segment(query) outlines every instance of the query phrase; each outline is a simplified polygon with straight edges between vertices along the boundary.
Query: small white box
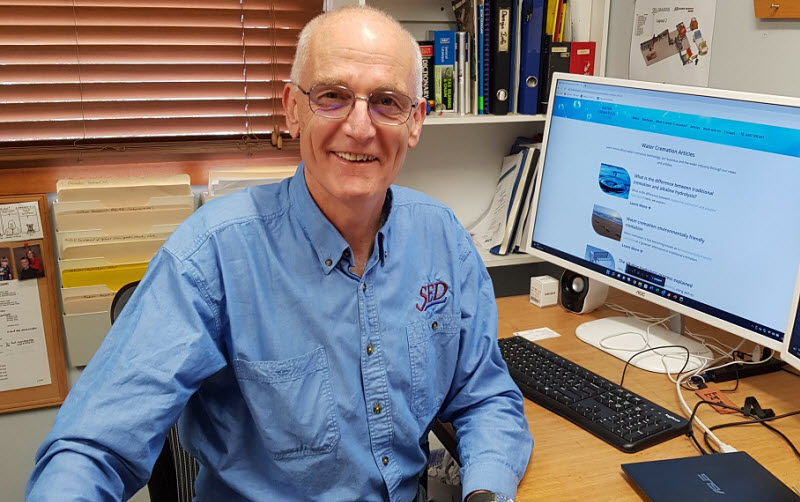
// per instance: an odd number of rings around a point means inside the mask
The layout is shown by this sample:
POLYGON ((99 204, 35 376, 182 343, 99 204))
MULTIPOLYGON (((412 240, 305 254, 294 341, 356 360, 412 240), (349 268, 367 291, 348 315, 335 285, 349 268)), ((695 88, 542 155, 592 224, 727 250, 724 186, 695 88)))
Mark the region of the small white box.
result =
POLYGON ((541 307, 545 307, 555 305, 558 301, 558 295, 559 281, 551 276, 546 275, 531 278, 530 289, 530 302, 535 305, 541 307))

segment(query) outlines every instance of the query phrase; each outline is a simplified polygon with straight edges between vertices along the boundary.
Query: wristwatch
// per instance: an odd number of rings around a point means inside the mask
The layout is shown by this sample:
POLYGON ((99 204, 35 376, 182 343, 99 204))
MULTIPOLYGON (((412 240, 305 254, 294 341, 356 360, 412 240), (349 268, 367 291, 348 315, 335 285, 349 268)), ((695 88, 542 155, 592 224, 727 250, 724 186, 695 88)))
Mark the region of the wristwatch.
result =
POLYGON ((498 494, 493 492, 485 491, 475 492, 468 496, 465 502, 514 502, 513 499, 502 494, 498 494))

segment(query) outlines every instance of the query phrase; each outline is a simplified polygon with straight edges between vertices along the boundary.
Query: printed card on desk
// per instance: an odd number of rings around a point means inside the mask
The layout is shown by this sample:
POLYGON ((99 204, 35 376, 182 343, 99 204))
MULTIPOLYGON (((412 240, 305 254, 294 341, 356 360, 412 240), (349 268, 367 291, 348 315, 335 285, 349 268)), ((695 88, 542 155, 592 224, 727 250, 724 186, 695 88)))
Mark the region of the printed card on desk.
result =
POLYGON ((538 328, 513 333, 515 336, 519 336, 528 340, 534 342, 550 338, 560 337, 561 335, 551 329, 546 327, 538 328))

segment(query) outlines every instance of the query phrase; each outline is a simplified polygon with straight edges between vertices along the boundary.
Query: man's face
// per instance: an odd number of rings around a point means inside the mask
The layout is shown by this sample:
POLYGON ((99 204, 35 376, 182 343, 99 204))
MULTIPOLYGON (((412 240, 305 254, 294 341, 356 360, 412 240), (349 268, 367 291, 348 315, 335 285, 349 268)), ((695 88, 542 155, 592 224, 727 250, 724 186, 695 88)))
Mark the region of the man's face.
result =
MULTIPOLYGON (((332 119, 315 115, 310 108, 308 98, 293 85, 289 83, 284 90, 284 101, 289 129, 293 137, 300 135, 301 154, 305 167, 306 182, 314 199, 323 209, 340 204, 353 206, 365 202, 382 203, 387 189, 403 165, 408 148, 413 148, 418 142, 424 115, 424 105, 414 109, 407 123, 395 126, 376 124, 370 118, 365 100, 358 99, 348 117, 341 119, 332 119)), ((412 75, 413 63, 410 44, 398 33, 383 22, 364 22, 358 20, 333 20, 311 42, 309 57, 297 83, 306 91, 320 83, 343 85, 362 98, 379 89, 400 92, 418 101, 412 75)))
POLYGON ((28 259, 23 257, 22 259, 21 257, 20 263, 23 269, 25 269, 29 268, 29 261, 28 259))

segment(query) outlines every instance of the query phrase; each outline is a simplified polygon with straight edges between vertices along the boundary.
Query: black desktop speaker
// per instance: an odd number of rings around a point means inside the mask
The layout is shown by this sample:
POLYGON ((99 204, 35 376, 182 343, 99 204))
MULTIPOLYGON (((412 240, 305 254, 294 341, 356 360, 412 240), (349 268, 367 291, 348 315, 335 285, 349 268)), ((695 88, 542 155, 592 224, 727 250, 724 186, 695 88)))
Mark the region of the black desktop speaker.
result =
POLYGON ((563 308, 569 311, 580 314, 587 313, 599 307, 605 302, 608 291, 608 286, 597 281, 577 273, 565 269, 560 280, 560 303, 563 308))

